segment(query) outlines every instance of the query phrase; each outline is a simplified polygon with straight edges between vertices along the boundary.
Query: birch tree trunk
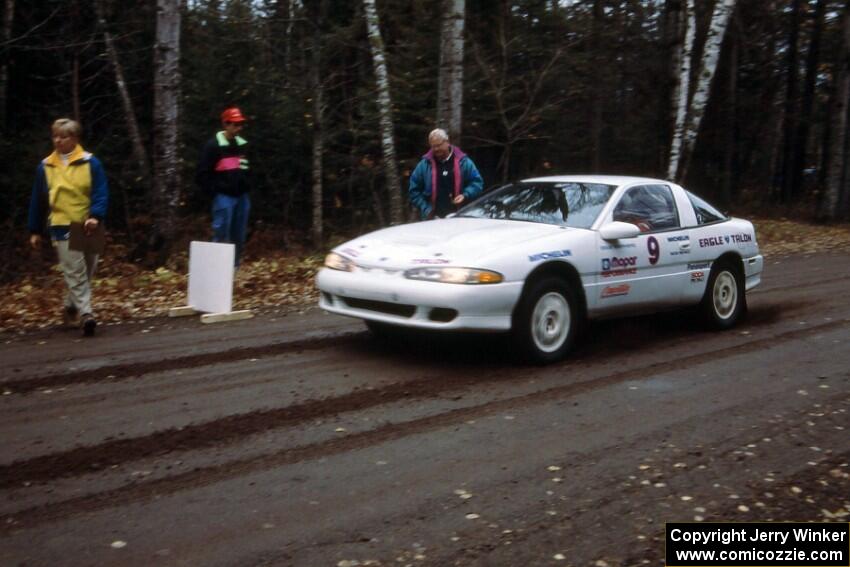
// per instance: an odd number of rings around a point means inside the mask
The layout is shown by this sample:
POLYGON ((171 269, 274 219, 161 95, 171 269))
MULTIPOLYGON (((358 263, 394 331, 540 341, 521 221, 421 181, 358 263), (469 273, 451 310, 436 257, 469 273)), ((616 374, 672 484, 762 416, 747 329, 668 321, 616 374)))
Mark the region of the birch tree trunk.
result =
POLYGON ((0 131, 6 130, 8 79, 8 52, 10 48, 8 44, 11 38, 13 21, 14 21, 15 0, 5 0, 3 17, 2 34, 0 40, 5 47, 6 54, 3 55, 0 67, 0 131))
POLYGON ((688 109, 691 68, 691 62, 695 39, 696 23, 694 0, 687 0, 685 4, 684 17, 686 32, 685 40, 681 45, 681 53, 676 55, 680 65, 678 81, 674 84, 672 100, 675 105, 675 120, 668 167, 667 178, 671 180, 676 180, 682 153, 683 140, 688 109))
POLYGON ((464 41, 463 36, 465 21, 465 0, 442 0, 441 10, 442 14, 441 41, 439 64, 438 87, 437 124, 447 130, 451 139, 459 143, 462 129, 463 75, 464 41))
POLYGON ((718 0, 713 13, 697 78, 696 88, 687 114, 682 143, 682 152, 677 180, 684 180, 692 157, 702 119, 708 102, 712 82, 719 59, 722 43, 731 16, 735 7, 735 0, 718 0))
POLYGON ((157 0, 156 39, 154 49, 154 170, 153 196, 154 237, 162 241, 154 243, 154 248, 160 251, 159 262, 166 260, 176 230, 176 219, 181 191, 181 184, 178 147, 178 130, 180 85, 181 79, 179 66, 180 52, 180 0, 157 0))
POLYGON ((829 160, 825 191, 821 200, 818 215, 819 220, 824 221, 836 220, 840 216, 839 205, 843 193, 848 192, 845 186, 847 163, 848 97, 850 93, 850 0, 845 2, 842 20, 842 43, 840 56, 836 70, 836 76, 829 122, 832 124, 832 133, 830 137, 829 160))
POLYGON ((400 188, 400 181, 396 157, 392 118, 392 106, 384 46, 379 26, 379 19, 374 0, 363 0, 363 4, 366 18, 368 36, 371 49, 378 93, 378 105, 380 116, 381 139, 384 161, 384 167, 387 189, 389 195, 391 223, 399 223, 403 221, 403 212, 400 188))
POLYGON ((149 162, 147 152, 142 141, 138 124, 124 76, 124 71, 119 59, 112 37, 107 28, 103 0, 96 0, 95 8, 98 24, 102 30, 108 58, 115 74, 116 84, 122 103, 127 128, 131 143, 134 161, 143 180, 150 177, 149 162))
POLYGON ((661 33, 663 44, 663 56, 666 63, 666 72, 663 83, 663 95, 659 96, 657 114, 658 125, 657 132, 656 168, 659 176, 663 175, 667 168, 670 157, 669 153, 672 143, 672 136, 674 128, 675 110, 674 101, 678 101, 683 38, 682 0, 665 0, 665 5, 661 21, 661 33))

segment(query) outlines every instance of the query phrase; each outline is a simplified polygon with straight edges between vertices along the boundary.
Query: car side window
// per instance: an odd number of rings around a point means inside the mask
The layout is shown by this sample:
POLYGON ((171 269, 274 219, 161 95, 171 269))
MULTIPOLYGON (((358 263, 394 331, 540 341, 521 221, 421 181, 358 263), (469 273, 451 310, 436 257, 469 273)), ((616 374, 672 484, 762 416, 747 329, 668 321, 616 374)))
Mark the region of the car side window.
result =
POLYGON ((646 185, 633 187, 627 190, 613 211, 613 220, 631 223, 639 227, 642 232, 647 232, 674 229, 680 226, 677 210, 671 189, 667 185, 646 185))
POLYGON ((725 220, 728 218, 720 212, 714 207, 699 197, 687 191, 685 191, 694 209, 698 225, 702 225, 725 220))

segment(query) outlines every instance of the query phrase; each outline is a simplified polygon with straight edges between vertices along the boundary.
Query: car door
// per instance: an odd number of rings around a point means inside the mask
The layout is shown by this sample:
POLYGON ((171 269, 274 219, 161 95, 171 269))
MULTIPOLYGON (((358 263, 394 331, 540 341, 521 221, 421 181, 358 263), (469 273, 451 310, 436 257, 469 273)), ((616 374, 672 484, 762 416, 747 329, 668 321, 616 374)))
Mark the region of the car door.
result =
POLYGON ((598 307, 601 312, 627 311, 636 308, 644 310, 679 304, 682 295, 684 283, 687 277, 686 266, 691 244, 688 230, 682 228, 676 200, 670 187, 665 184, 642 184, 627 188, 613 208, 607 221, 617 221, 635 224, 642 232, 635 238, 606 241, 599 236, 600 262, 598 276, 598 307))
POLYGON ((688 304, 698 303, 704 295, 713 261, 729 248, 730 244, 734 245, 735 239, 751 238, 749 235, 731 234, 728 227, 728 217, 710 204, 694 194, 682 189, 685 206, 691 208, 689 212, 693 219, 689 224, 689 233, 693 248, 686 268, 688 272, 688 282, 683 293, 682 302, 688 304))

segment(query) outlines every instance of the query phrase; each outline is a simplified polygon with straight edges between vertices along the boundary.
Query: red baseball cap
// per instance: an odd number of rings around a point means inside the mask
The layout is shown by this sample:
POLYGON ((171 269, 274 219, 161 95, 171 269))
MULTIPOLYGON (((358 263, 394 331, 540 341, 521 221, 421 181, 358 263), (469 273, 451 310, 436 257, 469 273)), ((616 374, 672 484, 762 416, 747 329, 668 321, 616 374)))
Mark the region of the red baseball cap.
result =
POLYGON ((221 121, 226 122, 237 123, 246 121, 246 119, 243 115, 238 107, 231 107, 224 110, 221 115, 221 121))

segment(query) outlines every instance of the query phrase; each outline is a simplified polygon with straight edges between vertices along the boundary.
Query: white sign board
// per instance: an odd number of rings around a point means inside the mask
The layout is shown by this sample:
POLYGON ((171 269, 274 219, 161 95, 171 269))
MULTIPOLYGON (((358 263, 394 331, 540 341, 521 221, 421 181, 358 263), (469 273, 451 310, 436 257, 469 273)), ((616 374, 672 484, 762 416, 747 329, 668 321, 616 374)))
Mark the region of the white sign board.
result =
POLYGON ((231 311, 234 273, 235 245, 228 243, 219 243, 196 241, 192 241, 190 247, 188 297, 188 305, 197 311, 211 313, 225 313, 231 311))

